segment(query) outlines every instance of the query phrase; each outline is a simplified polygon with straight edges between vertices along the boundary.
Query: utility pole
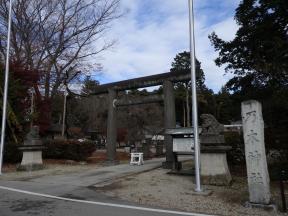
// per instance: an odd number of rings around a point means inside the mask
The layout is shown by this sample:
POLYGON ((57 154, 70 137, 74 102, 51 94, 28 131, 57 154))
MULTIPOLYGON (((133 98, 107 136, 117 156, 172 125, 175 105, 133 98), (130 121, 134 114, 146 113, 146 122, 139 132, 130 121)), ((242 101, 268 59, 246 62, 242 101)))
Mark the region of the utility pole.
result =
POLYGON ((4 91, 3 100, 3 104, 2 123, 1 134, 0 153, 0 175, 2 175, 3 158, 3 154, 5 137, 6 122, 7 114, 7 100, 8 90, 9 70, 9 60, 10 42, 11 24, 12 8, 13 0, 10 0, 9 5, 8 23, 7 42, 6 56, 5 75, 4 91))
POLYGON ((201 187, 200 176, 200 144, 199 140, 198 123, 197 97, 196 78, 196 71, 195 50, 195 43, 194 22, 194 13, 193 0, 188 0, 189 10, 189 17, 190 49, 191 73, 191 78, 192 100, 192 117, 193 121, 194 137, 194 149, 195 154, 194 158, 195 164, 195 174, 196 186, 195 190, 196 192, 200 192, 202 191, 201 187))

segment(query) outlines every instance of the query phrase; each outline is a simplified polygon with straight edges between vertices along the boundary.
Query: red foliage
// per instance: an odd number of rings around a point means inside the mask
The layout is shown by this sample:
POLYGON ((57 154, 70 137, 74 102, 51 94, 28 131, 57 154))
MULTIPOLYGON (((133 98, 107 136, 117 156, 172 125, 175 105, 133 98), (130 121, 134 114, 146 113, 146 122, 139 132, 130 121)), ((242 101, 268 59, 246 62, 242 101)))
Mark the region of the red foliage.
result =
POLYGON ((14 82, 17 83, 20 89, 16 92, 16 98, 13 102, 13 103, 17 109, 18 112, 20 112, 21 116, 25 116, 27 109, 29 109, 31 101, 30 100, 31 94, 30 96, 29 90, 38 84, 40 77, 38 72, 34 70, 28 70, 21 66, 16 64, 12 64, 10 67, 10 75, 14 82))
POLYGON ((38 125, 40 130, 40 134, 44 134, 49 128, 51 124, 51 101, 50 99, 40 98, 37 97, 36 102, 36 108, 39 115, 34 124, 38 125))
POLYGON ((42 96, 39 87, 40 81, 43 76, 43 71, 36 70, 32 69, 28 69, 16 63, 11 63, 10 70, 12 74, 13 79, 17 80, 21 86, 21 91, 17 91, 17 97, 16 106, 18 111, 19 109, 22 113, 21 114, 25 115, 25 111, 30 107, 31 103, 29 89, 34 89, 36 97, 35 98, 35 108, 34 108, 39 115, 37 119, 33 122, 40 127, 40 133, 44 132, 50 127, 51 121, 51 103, 50 99, 47 99, 42 96))
POLYGON ((20 65, 16 64, 12 64, 10 67, 11 69, 9 70, 13 71, 13 74, 16 79, 20 79, 21 83, 29 88, 33 87, 33 86, 39 82, 41 73, 39 71, 35 70, 27 69, 20 65))

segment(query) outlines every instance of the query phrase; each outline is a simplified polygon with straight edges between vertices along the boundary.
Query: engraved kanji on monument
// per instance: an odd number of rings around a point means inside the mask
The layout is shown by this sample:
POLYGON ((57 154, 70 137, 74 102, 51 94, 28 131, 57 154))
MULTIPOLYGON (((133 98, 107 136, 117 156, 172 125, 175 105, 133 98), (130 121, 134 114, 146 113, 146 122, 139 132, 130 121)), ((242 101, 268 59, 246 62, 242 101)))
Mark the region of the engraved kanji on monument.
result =
POLYGON ((270 194, 269 175, 268 171, 265 151, 264 136, 264 124, 262 114, 262 108, 261 104, 257 101, 253 100, 242 102, 241 107, 242 112, 243 130, 245 146, 245 151, 247 171, 249 191, 249 195, 250 203, 261 204, 265 205, 270 204, 270 200, 271 196, 270 194))

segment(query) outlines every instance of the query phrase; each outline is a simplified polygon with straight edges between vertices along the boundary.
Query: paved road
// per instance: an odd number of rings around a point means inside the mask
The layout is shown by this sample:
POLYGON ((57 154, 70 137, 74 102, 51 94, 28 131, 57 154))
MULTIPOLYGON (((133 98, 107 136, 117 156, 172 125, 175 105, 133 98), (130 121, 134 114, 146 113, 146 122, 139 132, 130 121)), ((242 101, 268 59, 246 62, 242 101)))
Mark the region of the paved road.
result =
POLYGON ((145 164, 141 166, 131 166, 128 164, 124 164, 112 166, 108 166, 104 167, 76 173, 70 174, 57 175, 49 176, 44 176, 37 178, 30 179, 30 181, 34 182, 54 184, 62 184, 76 186, 89 186, 99 184, 104 184, 113 181, 118 178, 129 175, 147 171, 160 167, 165 158, 156 158, 154 159, 145 161, 145 164))
POLYGON ((176 212, 172 212, 166 211, 162 213, 158 210, 154 210, 146 206, 140 206, 137 204, 119 200, 104 195, 95 190, 94 185, 104 185, 116 180, 121 177, 150 170, 159 167, 164 159, 153 159, 155 160, 146 161, 144 166, 136 166, 122 165, 99 168, 99 169, 60 175, 45 176, 14 181, 12 180, 5 180, 5 176, 0 177, 0 216, 24 216, 29 215, 52 216, 75 216, 85 215, 114 216, 120 216, 149 215, 153 216, 176 215, 200 215, 198 214, 187 214, 176 212))
MULTIPOLYGON (((115 200, 102 194, 95 190, 94 185, 100 186, 111 183, 121 177, 151 170, 161 166, 162 161, 164 161, 164 158, 155 158, 157 159, 149 160, 145 161, 145 164, 141 166, 131 166, 128 164, 124 164, 113 166, 108 166, 95 169, 88 170, 82 171, 78 171, 74 173, 69 173, 58 175, 47 175, 39 177, 35 176, 20 178, 19 177, 14 180, 10 178, 6 179, 5 174, 2 176, 0 176, 0 186, 39 193, 62 197, 79 199, 82 200, 86 200, 127 204, 122 201, 115 200)), ((12 196, 17 200, 17 193, 12 196)))
POLYGON ((205 215, 175 211, 159 209, 153 209, 148 207, 144 207, 132 205, 111 203, 97 202, 82 200, 78 200, 70 198, 53 197, 53 196, 31 193, 23 191, 12 191, 8 188, 1 187, 0 190, 1 194, 0 199, 0 216, 29 216, 33 215, 46 216, 83 216, 89 215, 110 216, 147 216, 145 215, 154 216, 177 216, 181 215, 200 216, 205 216, 205 215))

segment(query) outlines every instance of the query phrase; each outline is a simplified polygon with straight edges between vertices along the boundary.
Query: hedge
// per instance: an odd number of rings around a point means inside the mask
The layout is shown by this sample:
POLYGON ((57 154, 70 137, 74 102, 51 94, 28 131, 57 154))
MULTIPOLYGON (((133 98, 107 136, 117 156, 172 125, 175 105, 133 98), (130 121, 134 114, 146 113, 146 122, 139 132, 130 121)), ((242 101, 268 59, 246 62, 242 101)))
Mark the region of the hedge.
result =
POLYGON ((62 159, 80 161, 85 161, 96 149, 96 148, 95 144, 91 141, 85 141, 81 142, 76 140, 48 140, 44 141, 44 143, 45 148, 46 147, 43 151, 43 158, 50 159, 62 159))
POLYGON ((17 163, 21 162, 22 156, 22 152, 18 149, 19 147, 19 145, 15 143, 10 141, 6 141, 4 145, 4 149, 3 162, 6 163, 17 163))

